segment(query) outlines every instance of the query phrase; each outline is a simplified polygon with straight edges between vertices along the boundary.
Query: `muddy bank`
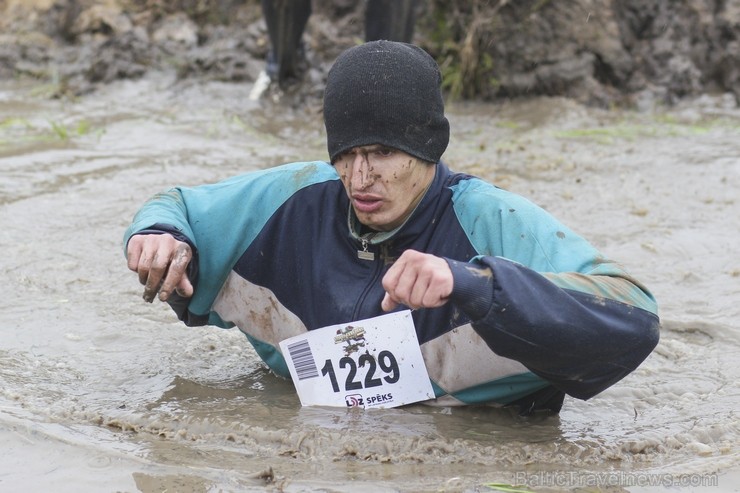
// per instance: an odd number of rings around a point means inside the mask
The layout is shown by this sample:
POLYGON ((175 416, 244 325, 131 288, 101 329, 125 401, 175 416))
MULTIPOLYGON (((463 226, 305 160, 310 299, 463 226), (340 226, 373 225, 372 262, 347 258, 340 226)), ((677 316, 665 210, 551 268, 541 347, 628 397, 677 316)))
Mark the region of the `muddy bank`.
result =
MULTIPOLYGON (((435 55, 443 70, 445 87, 452 97, 488 100, 542 95, 565 96, 593 105, 606 106, 616 104, 648 107, 706 93, 732 93, 740 101, 740 0, 630 0, 619 2, 597 0, 463 1, 421 0, 414 41, 435 55)), ((50 95, 80 95, 117 79, 136 79, 153 70, 173 70, 181 79, 202 78, 237 82, 254 81, 263 67, 268 47, 266 31, 258 0, 180 0, 164 2, 152 0, 0 0, 0 78, 29 77, 48 82, 50 95)), ((316 0, 305 35, 310 68, 299 91, 320 97, 326 72, 339 51, 363 39, 363 2, 359 0, 316 0)))
MULTIPOLYGON (((460 59, 469 83, 460 89, 486 99, 534 95, 565 95, 585 102, 606 105, 613 102, 638 103, 653 100, 672 103, 681 98, 707 92, 734 92, 736 99, 740 96, 740 3, 736 0, 686 0, 674 1, 652 0, 630 0, 615 2, 607 0, 572 0, 565 2, 535 1, 507 2, 470 2, 469 15, 452 16, 453 39, 463 40, 460 59), (482 54, 466 64, 465 49, 482 54)), ((448 3, 436 0, 439 5, 448 3)))

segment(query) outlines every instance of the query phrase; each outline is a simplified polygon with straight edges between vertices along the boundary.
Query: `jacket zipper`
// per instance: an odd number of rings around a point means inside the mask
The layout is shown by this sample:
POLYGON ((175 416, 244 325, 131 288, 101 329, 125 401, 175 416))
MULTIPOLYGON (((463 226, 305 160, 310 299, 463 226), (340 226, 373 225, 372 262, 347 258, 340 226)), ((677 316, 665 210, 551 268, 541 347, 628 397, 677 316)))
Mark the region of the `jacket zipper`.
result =
POLYGON ((360 241, 362 250, 358 250, 357 254, 360 259, 374 262, 374 272, 357 301, 353 311, 352 320, 358 320, 360 312, 365 303, 366 298, 376 284, 383 267, 384 263, 381 259, 377 258, 375 252, 371 251, 370 241, 375 234, 371 234, 360 238, 360 241))

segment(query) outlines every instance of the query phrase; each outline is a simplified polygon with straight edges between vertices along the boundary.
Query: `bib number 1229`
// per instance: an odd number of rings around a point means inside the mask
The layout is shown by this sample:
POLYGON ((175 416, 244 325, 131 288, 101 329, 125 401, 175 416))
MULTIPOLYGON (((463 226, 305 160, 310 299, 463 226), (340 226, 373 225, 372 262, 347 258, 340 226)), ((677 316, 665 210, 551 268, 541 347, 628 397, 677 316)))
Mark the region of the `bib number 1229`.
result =
MULTIPOLYGON (((339 369, 348 369, 344 385, 344 391, 349 391, 382 386, 384 381, 389 384, 396 383, 400 378, 400 370, 395 356, 388 349, 378 352, 377 362, 373 355, 366 353, 360 355, 357 362, 349 356, 342 357, 338 362, 339 369), (363 368, 368 367, 364 380, 358 378, 358 367, 363 368)), ((332 359, 326 359, 321 371, 322 376, 328 376, 335 394, 341 391, 332 359)))

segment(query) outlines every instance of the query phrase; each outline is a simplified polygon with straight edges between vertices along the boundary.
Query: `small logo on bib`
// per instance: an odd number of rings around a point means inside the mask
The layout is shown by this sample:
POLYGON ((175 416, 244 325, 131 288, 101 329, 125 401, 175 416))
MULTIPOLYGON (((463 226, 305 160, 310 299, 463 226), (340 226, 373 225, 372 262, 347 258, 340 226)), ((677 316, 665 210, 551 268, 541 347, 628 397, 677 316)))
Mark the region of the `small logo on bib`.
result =
POLYGON ((354 394, 350 395, 346 395, 345 400, 347 407, 364 407, 364 401, 362 396, 358 394, 354 394))

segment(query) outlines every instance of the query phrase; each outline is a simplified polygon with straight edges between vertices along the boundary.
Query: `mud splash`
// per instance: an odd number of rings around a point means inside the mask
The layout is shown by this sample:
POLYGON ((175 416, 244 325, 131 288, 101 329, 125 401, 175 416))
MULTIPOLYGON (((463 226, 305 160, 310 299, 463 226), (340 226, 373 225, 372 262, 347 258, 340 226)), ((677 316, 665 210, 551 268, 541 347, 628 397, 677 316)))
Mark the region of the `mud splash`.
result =
POLYGON ((320 115, 314 110, 247 100, 248 84, 177 82, 170 76, 151 76, 136 82, 117 82, 74 102, 35 97, 34 88, 8 82, 0 83, 0 272, 0 323, 5 337, 0 352, 0 436, 7 452, 0 468, 0 489, 76 491, 200 491, 486 491, 489 483, 527 483, 534 491, 571 491, 596 484, 603 491, 650 491, 647 480, 689 491, 732 491, 739 477, 740 339, 740 265, 734 253, 740 238, 740 161, 740 114, 730 99, 704 97, 668 111, 645 113, 589 109, 563 99, 538 99, 518 103, 450 105, 453 141, 445 157, 455 169, 474 173, 535 200, 622 263, 657 294, 664 324, 660 345, 641 368, 614 387, 586 403, 568 398, 560 416, 521 418, 505 410, 411 407, 393 410, 364 412, 301 407, 291 384, 266 372, 241 333, 210 328, 188 329, 163 305, 143 303, 139 283, 126 269, 120 245, 121 234, 140 202, 171 185, 212 182, 241 172, 299 159, 323 159, 326 153, 320 115))

